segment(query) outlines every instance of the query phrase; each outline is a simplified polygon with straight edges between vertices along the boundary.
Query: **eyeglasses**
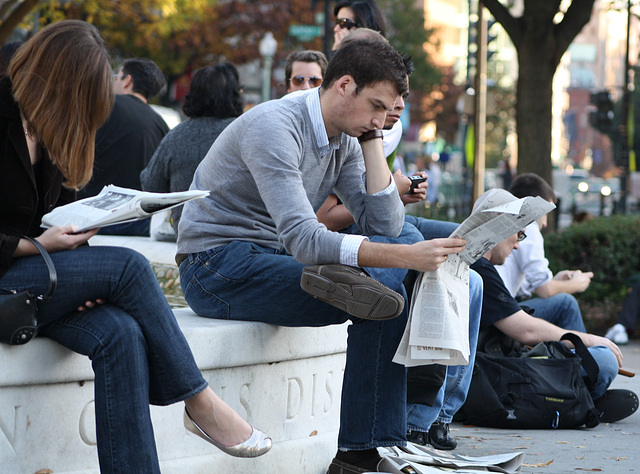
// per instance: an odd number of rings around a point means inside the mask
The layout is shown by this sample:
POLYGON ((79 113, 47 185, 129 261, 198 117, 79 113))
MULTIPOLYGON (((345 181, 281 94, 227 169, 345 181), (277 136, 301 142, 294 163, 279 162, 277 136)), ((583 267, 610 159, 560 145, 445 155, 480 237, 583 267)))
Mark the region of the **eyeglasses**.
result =
POLYGON ((347 18, 336 18, 335 22, 341 29, 345 29, 345 28, 349 30, 358 26, 355 22, 347 18))
POLYGON ((302 85, 308 80, 310 85, 313 87, 317 87, 321 85, 322 81, 322 77, 313 76, 309 76, 297 75, 290 78, 293 85, 298 86, 298 87, 302 85))
POLYGON ((526 239, 527 236, 524 231, 519 231, 517 234, 517 241, 520 242, 526 239))

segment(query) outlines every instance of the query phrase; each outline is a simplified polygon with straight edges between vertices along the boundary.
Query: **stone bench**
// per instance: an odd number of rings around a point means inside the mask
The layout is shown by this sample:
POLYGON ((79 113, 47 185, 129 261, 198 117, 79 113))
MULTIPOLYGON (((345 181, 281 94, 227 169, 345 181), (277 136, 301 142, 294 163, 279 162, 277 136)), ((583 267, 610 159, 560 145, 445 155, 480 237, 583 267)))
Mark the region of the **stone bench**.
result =
MULTIPOLYGON (((152 407, 151 412, 162 471, 166 473, 297 473, 324 474, 336 448, 342 378, 345 360, 347 324, 322 328, 284 328, 261 323, 212 320, 199 317, 186 307, 173 310, 204 376, 218 394, 252 424, 267 432, 273 438, 274 448, 267 455, 254 459, 239 459, 228 456, 185 430, 182 424, 183 403, 165 407, 152 407)), ((89 360, 45 338, 38 338, 24 346, 0 346, 0 472, 25 474, 47 468, 56 473, 98 473, 95 435, 93 374, 89 360)), ((160 242, 136 240, 148 257, 160 242)), ((102 236, 91 244, 106 243, 102 236)))

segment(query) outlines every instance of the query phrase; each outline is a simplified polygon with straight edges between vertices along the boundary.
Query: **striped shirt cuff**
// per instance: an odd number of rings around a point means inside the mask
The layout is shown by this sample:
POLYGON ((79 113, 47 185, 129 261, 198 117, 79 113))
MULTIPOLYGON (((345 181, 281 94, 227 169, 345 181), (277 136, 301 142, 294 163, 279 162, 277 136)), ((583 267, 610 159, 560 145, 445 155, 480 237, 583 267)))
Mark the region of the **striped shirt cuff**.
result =
POLYGON ((342 241, 340 251, 340 263, 346 265, 358 267, 358 254, 359 248, 363 241, 368 240, 367 236, 359 235, 345 235, 342 241))

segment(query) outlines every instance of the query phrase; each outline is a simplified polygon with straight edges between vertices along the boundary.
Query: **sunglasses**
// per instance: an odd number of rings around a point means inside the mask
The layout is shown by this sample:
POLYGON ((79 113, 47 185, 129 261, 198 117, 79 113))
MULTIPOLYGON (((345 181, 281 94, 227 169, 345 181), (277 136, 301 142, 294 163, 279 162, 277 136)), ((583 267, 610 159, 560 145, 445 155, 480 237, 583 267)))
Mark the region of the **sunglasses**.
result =
POLYGON ((304 84, 307 79, 312 87, 316 87, 320 86, 322 82, 322 78, 315 76, 309 76, 298 75, 291 77, 291 82, 296 86, 300 86, 304 84))
POLYGON ((335 22, 341 29, 345 29, 345 28, 349 30, 353 28, 357 27, 357 23, 347 18, 336 18, 335 22))
POLYGON ((519 231, 517 234, 517 241, 519 242, 523 241, 527 237, 524 231, 519 231))

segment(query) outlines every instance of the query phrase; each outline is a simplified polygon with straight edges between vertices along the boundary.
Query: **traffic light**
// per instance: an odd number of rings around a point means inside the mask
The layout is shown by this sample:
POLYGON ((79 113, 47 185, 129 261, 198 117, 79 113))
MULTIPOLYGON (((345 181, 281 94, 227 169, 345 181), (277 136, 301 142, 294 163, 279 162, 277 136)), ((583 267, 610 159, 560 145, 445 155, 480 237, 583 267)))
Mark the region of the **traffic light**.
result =
POLYGON ((613 125, 614 114, 613 107, 613 102, 611 98, 611 95, 607 90, 591 93, 590 98, 590 103, 596 107, 596 110, 590 112, 589 119, 590 125, 601 133, 609 133, 613 125))

